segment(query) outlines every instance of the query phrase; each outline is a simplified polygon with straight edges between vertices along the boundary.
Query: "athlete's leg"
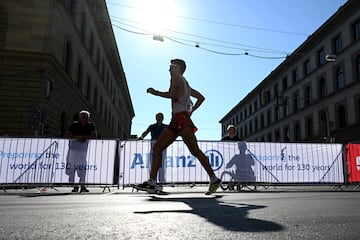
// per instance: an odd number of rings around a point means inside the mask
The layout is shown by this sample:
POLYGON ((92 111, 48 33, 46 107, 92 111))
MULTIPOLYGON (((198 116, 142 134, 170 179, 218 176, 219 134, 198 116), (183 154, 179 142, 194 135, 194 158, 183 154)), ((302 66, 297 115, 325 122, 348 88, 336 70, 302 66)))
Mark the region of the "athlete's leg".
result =
POLYGON ((191 153, 198 159, 208 174, 210 178, 216 177, 215 176, 214 172, 210 165, 209 160, 206 156, 200 149, 198 145, 196 137, 192 129, 188 126, 187 126, 181 131, 180 135, 182 136, 184 142, 188 148, 191 153))
POLYGON ((167 128, 165 128, 161 133, 156 142, 153 148, 153 160, 151 164, 150 178, 156 181, 157 173, 161 165, 163 160, 162 157, 162 152, 176 139, 177 135, 177 134, 172 131, 171 129, 167 128))

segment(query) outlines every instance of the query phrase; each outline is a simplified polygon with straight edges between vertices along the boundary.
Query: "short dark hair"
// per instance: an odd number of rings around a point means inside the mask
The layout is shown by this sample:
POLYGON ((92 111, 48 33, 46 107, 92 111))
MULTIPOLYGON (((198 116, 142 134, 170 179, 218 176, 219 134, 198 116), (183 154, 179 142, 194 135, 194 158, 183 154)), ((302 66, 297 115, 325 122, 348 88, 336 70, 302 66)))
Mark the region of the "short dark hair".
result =
POLYGON ((172 58, 171 63, 179 65, 181 69, 182 73, 184 73, 186 69, 186 64, 184 60, 180 59, 173 59, 172 58))
POLYGON ((163 119, 164 117, 163 113, 160 112, 156 114, 156 117, 161 116, 163 119))

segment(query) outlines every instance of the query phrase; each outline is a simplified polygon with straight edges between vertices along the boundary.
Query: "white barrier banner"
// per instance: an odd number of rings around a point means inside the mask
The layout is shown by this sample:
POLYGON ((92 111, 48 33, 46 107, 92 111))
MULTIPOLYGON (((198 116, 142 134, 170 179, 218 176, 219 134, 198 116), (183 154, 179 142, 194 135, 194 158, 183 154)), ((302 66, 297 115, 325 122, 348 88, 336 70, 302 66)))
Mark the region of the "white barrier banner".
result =
MULTIPOLYGON (((223 181, 280 183, 344 183, 344 178, 342 156, 342 144, 313 144, 279 143, 239 142, 230 142, 200 141, 198 145, 208 158, 211 165, 217 176, 222 178, 223 181)), ((163 164, 159 171, 158 182, 172 183, 205 182, 209 181, 208 175, 202 167, 200 163, 189 151, 182 141, 176 141, 166 149, 163 155, 163 164)), ((120 183, 125 185, 139 183, 148 179, 152 155, 151 153, 152 145, 150 141, 125 141, 120 143, 119 147, 120 159, 120 183)))
POLYGON ((79 182, 79 177, 82 176, 86 184, 113 184, 115 152, 117 145, 117 140, 91 140, 81 143, 72 139, 27 138, 0 138, 0 183, 24 183, 28 184, 35 183, 69 183, 69 177, 74 177, 75 184, 79 182))

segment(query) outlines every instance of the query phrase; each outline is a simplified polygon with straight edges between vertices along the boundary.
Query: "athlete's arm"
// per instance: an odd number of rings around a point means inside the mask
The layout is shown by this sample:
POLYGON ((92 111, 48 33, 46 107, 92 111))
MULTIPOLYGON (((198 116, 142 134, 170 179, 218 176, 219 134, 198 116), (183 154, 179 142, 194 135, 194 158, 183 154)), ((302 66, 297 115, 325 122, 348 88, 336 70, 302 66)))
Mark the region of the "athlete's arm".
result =
POLYGON ((196 99, 196 101, 192 108, 192 112, 193 112, 198 108, 199 108, 202 103, 204 102, 205 98, 201 93, 196 90, 192 88, 191 89, 191 97, 197 98, 196 99))

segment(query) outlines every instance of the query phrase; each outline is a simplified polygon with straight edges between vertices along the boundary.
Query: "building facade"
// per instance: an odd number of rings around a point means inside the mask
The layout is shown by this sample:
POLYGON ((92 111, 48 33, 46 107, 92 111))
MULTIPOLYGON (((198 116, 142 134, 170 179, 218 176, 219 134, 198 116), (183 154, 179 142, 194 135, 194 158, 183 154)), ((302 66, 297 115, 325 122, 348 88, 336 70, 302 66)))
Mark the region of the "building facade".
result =
POLYGON ((226 135, 226 127, 230 124, 235 125, 239 137, 245 141, 276 142, 331 142, 344 143, 360 141, 360 1, 354 0, 349 0, 301 45, 229 112, 220 121, 222 128, 222 136, 226 135))
POLYGON ((0 136, 15 136, 26 137, 30 136, 61 137, 81 110, 87 110, 91 113, 90 120, 95 123, 100 137, 126 139, 130 137, 131 122, 135 115, 125 75, 115 40, 105 1, 101 0, 48 0, 44 1, 30 0, 1 0, 0 5, 0 136))

